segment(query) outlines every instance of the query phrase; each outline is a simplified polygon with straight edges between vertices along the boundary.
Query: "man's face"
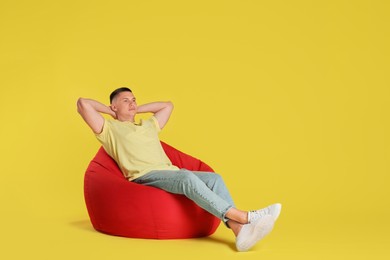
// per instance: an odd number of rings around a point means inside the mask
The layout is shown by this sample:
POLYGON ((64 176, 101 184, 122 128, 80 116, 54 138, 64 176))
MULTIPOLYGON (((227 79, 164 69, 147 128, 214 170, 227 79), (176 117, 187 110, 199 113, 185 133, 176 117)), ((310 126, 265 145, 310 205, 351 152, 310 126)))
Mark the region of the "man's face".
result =
POLYGON ((127 92, 122 92, 117 95, 114 99, 111 105, 112 110, 117 114, 117 116, 128 116, 130 115, 134 117, 137 112, 137 106, 136 99, 133 94, 133 93, 126 91, 127 92))

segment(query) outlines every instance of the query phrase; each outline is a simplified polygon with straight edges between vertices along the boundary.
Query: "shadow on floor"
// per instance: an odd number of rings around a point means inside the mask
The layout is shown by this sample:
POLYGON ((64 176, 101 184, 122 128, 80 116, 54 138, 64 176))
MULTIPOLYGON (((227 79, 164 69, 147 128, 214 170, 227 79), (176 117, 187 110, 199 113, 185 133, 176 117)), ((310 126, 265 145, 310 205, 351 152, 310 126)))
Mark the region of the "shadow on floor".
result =
POLYGON ((199 238, 201 240, 210 242, 215 243, 222 244, 230 248, 231 250, 236 251, 235 243, 232 242, 231 239, 223 238, 212 236, 209 237, 199 238))
POLYGON ((90 221, 91 220, 85 219, 87 220, 83 220, 73 221, 69 223, 72 226, 79 229, 87 231, 96 232, 96 231, 93 227, 90 221))
MULTIPOLYGON (((213 236, 208 236, 210 237, 195 238, 204 241, 210 242, 211 243, 215 243, 224 245, 229 248, 233 251, 236 251, 235 243, 231 241, 231 239, 224 238, 213 236)), ((70 226, 85 231, 90 232, 101 233, 94 229, 89 219, 84 219, 86 220, 81 220, 69 222, 70 226)))

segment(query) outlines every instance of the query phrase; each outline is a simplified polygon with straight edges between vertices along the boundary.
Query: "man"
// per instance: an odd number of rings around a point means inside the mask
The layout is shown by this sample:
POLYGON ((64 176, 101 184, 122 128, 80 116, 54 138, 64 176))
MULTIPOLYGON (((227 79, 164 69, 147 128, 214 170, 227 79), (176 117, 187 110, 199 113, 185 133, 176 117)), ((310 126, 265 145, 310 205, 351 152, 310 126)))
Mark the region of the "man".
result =
POLYGON ((170 102, 155 102, 137 106, 136 99, 131 90, 124 87, 112 92, 110 96, 110 107, 91 99, 79 98, 77 102, 78 111, 84 120, 92 130, 106 151, 117 163, 125 177, 130 181, 144 185, 153 186, 172 193, 183 194, 204 209, 222 220, 233 232, 236 237, 236 246, 238 251, 247 251, 270 232, 281 211, 281 204, 278 203, 256 211, 245 211, 237 209, 220 175, 206 172, 193 172, 173 166, 161 146, 158 134, 164 127, 170 118, 174 105, 170 102), (136 124, 135 117, 139 113, 153 113, 151 117, 136 124), (105 119, 102 114, 112 115, 113 119, 105 119))

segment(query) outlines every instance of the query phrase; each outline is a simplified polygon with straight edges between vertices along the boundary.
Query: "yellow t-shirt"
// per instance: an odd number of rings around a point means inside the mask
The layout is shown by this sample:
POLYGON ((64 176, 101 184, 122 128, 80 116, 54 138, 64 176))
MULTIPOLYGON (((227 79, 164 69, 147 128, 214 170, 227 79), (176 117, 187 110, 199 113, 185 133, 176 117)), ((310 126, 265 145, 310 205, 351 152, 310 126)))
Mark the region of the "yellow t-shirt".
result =
POLYGON ((135 179, 153 170, 178 170, 179 168, 173 165, 165 153, 158 137, 160 130, 158 122, 156 118, 153 116, 146 120, 141 120, 140 124, 135 124, 131 122, 124 122, 116 120, 105 120, 102 132, 95 135, 106 151, 117 163, 125 177, 130 181, 135 179))

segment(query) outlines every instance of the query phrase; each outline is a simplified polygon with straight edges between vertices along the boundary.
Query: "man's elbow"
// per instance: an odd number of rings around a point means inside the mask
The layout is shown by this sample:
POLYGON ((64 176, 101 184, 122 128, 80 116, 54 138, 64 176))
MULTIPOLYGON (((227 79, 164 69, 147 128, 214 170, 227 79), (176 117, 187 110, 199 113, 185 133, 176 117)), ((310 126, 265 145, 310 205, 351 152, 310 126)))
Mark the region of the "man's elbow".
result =
POLYGON ((80 97, 77 101, 77 109, 78 113, 81 113, 85 107, 86 99, 80 97))
POLYGON ((172 102, 171 101, 167 101, 166 104, 167 107, 171 110, 173 110, 174 106, 172 102))

